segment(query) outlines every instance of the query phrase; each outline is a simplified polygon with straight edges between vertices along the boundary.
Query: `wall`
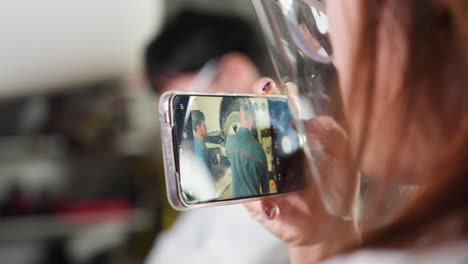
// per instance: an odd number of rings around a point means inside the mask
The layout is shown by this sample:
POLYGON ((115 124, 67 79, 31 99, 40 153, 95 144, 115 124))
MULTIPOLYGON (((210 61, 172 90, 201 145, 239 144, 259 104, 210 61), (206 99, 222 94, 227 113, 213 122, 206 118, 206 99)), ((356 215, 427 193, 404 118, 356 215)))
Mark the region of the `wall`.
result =
POLYGON ((121 75, 137 69, 141 64, 141 52, 146 43, 157 31, 163 18, 164 10, 162 0, 140 0, 136 1, 124 0, 81 0, 69 1, 57 0, 35 1, 23 1, 5 0, 0 5, 0 98, 40 92, 48 90, 62 88, 70 84, 77 84, 96 81, 121 75))

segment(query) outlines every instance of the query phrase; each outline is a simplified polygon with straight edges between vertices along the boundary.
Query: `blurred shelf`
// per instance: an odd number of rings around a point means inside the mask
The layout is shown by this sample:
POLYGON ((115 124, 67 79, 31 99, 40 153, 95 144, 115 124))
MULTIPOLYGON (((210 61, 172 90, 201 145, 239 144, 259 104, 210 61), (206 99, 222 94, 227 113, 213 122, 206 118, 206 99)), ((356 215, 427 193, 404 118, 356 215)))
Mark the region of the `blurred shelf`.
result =
POLYGON ((44 240, 79 235, 96 230, 111 230, 116 233, 122 234, 126 234, 148 230, 152 229, 154 221, 154 215, 147 210, 141 209, 133 209, 124 211, 120 210, 112 211, 87 213, 79 215, 60 215, 42 216, 22 217, 4 218, 0 220, 0 243, 32 241, 44 240))

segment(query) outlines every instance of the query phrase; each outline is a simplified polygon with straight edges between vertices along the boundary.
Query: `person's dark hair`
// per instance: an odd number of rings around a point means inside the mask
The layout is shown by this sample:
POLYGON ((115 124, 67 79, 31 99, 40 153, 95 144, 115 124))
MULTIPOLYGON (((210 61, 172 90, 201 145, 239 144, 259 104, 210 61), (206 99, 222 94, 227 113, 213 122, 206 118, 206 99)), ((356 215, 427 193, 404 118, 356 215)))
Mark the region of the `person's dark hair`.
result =
POLYGON ((193 110, 192 112, 191 110, 192 124, 192 128, 195 133, 196 131, 196 127, 201 125, 202 122, 205 121, 205 117, 203 113, 199 110, 193 110))
POLYGON ((218 59, 230 52, 240 52, 247 56, 255 62, 263 49, 259 47, 260 44, 254 29, 249 23, 240 18, 231 16, 203 13, 196 11, 185 10, 180 13, 170 20, 159 35, 150 42, 145 51, 145 61, 146 73, 153 90, 157 92, 167 79, 174 77, 182 73, 189 73, 196 72, 202 68, 207 62, 213 59, 218 59))

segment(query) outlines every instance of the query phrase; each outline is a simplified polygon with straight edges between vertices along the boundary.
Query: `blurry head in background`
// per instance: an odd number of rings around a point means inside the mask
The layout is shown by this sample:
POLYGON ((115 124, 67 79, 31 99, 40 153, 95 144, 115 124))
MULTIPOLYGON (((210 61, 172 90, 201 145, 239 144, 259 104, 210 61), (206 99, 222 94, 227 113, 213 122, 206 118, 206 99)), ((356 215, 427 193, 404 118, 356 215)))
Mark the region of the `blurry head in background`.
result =
MULTIPOLYGON (((215 91, 250 92, 252 85, 258 77, 257 70, 253 62, 258 65, 265 57, 265 49, 259 45, 261 39, 250 24, 238 17, 218 15, 196 11, 185 10, 170 18, 159 33, 148 44, 144 53, 145 68, 147 80, 155 93, 159 95, 169 90, 190 90, 198 76, 203 75, 199 72, 208 66, 215 66, 216 75, 207 86, 203 87, 203 91, 215 91)), ((165 209, 170 214, 174 212, 167 202, 165 209)), ((165 216, 164 220, 168 221, 167 226, 174 220, 165 216)), ((163 181, 160 186, 164 186, 163 181)))
POLYGON ((259 56, 262 52, 254 29, 248 22, 236 17, 221 15, 217 15, 186 10, 181 12, 168 22, 162 32, 148 45, 145 55, 146 73, 152 88, 156 93, 161 94, 170 90, 189 90, 199 71, 209 63, 216 65, 216 76, 209 86, 203 87, 203 91, 224 91, 249 92, 251 86, 259 76, 253 61, 258 62, 259 56))
POLYGON ((203 140, 207 133, 207 129, 205 121, 205 117, 203 113, 201 111, 197 110, 192 110, 194 111, 191 111, 192 120, 193 130, 195 134, 202 143, 203 141, 203 140))

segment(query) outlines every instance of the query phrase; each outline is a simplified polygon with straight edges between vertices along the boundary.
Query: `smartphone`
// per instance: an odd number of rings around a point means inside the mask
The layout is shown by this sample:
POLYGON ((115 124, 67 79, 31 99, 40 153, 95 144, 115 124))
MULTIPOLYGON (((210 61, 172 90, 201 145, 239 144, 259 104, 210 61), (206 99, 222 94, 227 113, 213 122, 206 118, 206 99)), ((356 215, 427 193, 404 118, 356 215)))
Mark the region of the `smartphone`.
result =
POLYGON ((243 202, 273 195, 279 195, 303 189, 305 182, 302 167, 301 141, 292 124, 292 116, 289 110, 287 97, 282 95, 258 96, 247 94, 207 93, 192 93, 171 91, 163 94, 160 100, 160 121, 168 200, 175 209, 182 210, 243 202))

